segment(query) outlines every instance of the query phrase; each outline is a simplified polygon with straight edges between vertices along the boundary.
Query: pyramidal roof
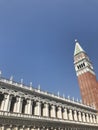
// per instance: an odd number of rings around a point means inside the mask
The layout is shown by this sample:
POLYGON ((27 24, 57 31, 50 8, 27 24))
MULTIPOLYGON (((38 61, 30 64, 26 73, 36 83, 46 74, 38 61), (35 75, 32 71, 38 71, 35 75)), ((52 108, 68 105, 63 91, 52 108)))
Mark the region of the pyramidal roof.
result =
POLYGON ((78 41, 76 40, 74 41, 76 42, 75 47, 74 56, 81 52, 85 52, 81 46, 80 45, 78 41))

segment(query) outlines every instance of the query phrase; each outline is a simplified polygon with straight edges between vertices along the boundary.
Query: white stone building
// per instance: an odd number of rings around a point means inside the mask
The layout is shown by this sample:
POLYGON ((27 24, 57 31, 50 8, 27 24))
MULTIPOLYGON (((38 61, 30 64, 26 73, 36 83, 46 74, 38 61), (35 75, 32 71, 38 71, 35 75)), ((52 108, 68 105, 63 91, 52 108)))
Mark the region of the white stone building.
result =
POLYGON ((17 83, 13 81, 12 82, 12 78, 9 80, 6 79, 1 77, 0 80, 0 130, 98 130, 98 120, 97 111, 92 107, 85 105, 80 102, 78 102, 62 97, 46 92, 42 91, 39 89, 35 89, 32 87, 26 86, 22 83, 17 83))

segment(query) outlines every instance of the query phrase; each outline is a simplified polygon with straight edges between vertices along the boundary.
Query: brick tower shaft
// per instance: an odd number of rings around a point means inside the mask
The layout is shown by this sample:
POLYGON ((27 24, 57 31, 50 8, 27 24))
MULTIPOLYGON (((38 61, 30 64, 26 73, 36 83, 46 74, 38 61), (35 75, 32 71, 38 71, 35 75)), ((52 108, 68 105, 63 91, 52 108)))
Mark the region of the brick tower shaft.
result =
POLYGON ((82 48, 77 40, 76 41, 74 56, 74 62, 76 73, 78 78, 79 88, 80 86, 80 91, 83 103, 84 103, 91 106, 95 106, 98 111, 98 84, 95 73, 93 67, 93 66, 88 56, 84 50, 82 48))

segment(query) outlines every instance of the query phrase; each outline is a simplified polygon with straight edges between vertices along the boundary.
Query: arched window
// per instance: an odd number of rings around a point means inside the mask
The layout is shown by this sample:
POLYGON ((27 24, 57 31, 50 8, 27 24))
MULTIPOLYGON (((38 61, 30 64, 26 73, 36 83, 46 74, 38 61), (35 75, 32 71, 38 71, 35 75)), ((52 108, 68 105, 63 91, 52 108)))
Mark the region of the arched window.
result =
POLYGON ((78 64, 77 68, 79 69, 80 68, 78 64))
POLYGON ((84 62, 76 67, 79 69, 80 69, 84 67, 85 67, 85 63, 84 62))
POLYGON ((84 68, 85 67, 85 63, 83 63, 84 68))

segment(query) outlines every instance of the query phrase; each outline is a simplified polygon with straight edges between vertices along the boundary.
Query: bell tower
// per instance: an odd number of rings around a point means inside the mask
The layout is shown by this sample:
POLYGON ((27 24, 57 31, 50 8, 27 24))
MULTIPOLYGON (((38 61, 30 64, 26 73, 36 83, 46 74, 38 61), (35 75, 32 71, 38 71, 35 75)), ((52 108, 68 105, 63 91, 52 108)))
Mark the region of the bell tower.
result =
POLYGON ((76 45, 75 43, 74 59, 74 64, 76 72, 76 73, 78 80, 79 85, 82 99, 83 103, 91 106, 95 106, 97 110, 98 108, 98 84, 95 73, 93 67, 92 63, 89 58, 87 54, 80 45, 78 41, 76 40, 75 39, 76 45))

